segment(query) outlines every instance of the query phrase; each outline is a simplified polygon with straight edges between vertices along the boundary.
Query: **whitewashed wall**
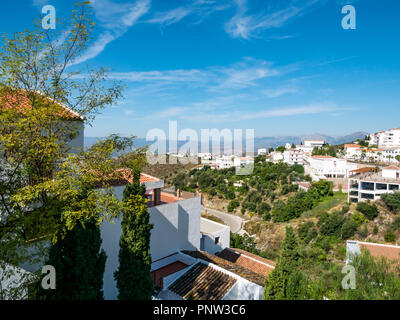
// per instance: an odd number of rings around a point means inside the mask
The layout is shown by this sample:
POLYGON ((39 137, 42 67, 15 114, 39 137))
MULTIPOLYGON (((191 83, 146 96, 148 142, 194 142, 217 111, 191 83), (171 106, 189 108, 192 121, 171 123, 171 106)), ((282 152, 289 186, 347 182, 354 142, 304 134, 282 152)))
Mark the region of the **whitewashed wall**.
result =
MULTIPOLYGON (((180 250, 196 250, 200 249, 200 229, 201 197, 187 199, 173 203, 150 208, 150 221, 154 226, 151 232, 151 256, 153 261, 157 260, 180 250)), ((118 292, 114 278, 114 273, 117 269, 119 264, 118 258, 119 250, 119 242, 121 234, 121 219, 114 220, 114 224, 106 221, 101 226, 102 247, 105 251, 107 255, 106 265, 103 280, 104 298, 112 300, 117 299, 118 292)), ((125 186, 116 187, 114 191, 118 199, 122 199, 123 191, 125 186)))

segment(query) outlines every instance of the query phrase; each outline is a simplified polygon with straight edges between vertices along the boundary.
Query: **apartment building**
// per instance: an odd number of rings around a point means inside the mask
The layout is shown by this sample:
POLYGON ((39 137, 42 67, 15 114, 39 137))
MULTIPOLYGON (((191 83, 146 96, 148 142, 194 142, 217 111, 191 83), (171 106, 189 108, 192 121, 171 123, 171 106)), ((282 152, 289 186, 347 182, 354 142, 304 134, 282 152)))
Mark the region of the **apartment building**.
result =
POLYGON ((370 200, 373 201, 379 199, 383 193, 392 193, 400 190, 400 168, 396 166, 388 166, 377 172, 376 170, 357 170, 354 175, 351 176, 348 181, 348 202, 357 202, 370 200))
POLYGON ((290 150, 285 150, 283 153, 283 162, 284 162, 291 165, 298 164, 303 165, 304 163, 304 157, 305 155, 303 151, 295 149, 288 149, 290 150))
POLYGON ((366 162, 375 162, 394 163, 396 164, 400 162, 396 158, 396 156, 400 156, 400 147, 369 148, 363 147, 359 145, 355 144, 345 144, 344 147, 345 158, 351 160, 358 160, 366 162))
POLYGON ((379 147, 399 147, 400 145, 400 128, 393 128, 391 129, 377 132, 369 135, 370 139, 369 141, 369 145, 376 145, 379 147))

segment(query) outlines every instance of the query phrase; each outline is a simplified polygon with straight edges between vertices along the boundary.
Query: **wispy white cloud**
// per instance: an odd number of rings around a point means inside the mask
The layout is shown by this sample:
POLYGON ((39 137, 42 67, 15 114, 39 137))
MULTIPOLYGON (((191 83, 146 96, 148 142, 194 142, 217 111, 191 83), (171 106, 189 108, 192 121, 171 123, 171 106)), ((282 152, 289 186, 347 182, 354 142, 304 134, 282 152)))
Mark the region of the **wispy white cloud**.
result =
MULTIPOLYGON (((260 32, 268 29, 281 27, 291 19, 303 13, 304 9, 319 1, 315 0, 303 1, 301 6, 295 5, 293 1, 289 1, 289 4, 285 8, 267 12, 263 12, 255 14, 248 14, 248 4, 247 0, 235 0, 237 7, 237 12, 225 25, 226 32, 235 38, 249 39, 255 36, 260 32)), ((282 7, 280 2, 280 7, 282 7)))
POLYGON ((182 107, 171 107, 159 112, 152 115, 152 118, 175 118, 179 117, 180 118, 182 114, 186 113, 188 110, 188 108, 182 107))
POLYGON ((198 17, 202 20, 206 17, 215 12, 222 11, 230 7, 232 5, 224 0, 213 1, 215 0, 197 0, 193 1, 188 1, 187 5, 179 7, 169 10, 161 12, 156 12, 153 17, 145 22, 159 24, 164 26, 176 23, 188 16, 191 15, 198 17))
POLYGON ((206 110, 202 110, 199 108, 193 108, 193 105, 186 107, 174 107, 168 108, 153 115, 152 119, 159 118, 163 119, 168 118, 190 121, 197 121, 200 119, 206 122, 220 123, 233 122, 247 120, 262 119, 280 117, 287 117, 305 115, 323 114, 321 113, 333 114, 340 110, 335 104, 329 103, 316 103, 314 104, 295 106, 290 106, 257 111, 239 110, 225 110, 221 112, 217 109, 213 112, 206 110))
POLYGON ((134 72, 114 72, 109 74, 110 79, 120 80, 134 82, 201 82, 206 80, 206 72, 200 70, 192 69, 186 70, 181 69, 177 70, 154 71, 134 72))
POLYGON ((256 86, 261 81, 267 78, 279 76, 288 72, 295 70, 298 68, 294 65, 280 67, 276 67, 270 62, 255 59, 248 57, 239 62, 226 67, 216 66, 210 67, 203 69, 184 69, 174 70, 134 72, 114 72, 109 74, 110 79, 120 80, 132 82, 155 83, 167 83, 165 84, 178 83, 181 85, 193 85, 205 87, 208 91, 217 91, 231 89, 238 89, 256 86))
POLYGON ((150 10, 150 0, 139 0, 132 4, 119 4, 106 0, 96 0, 92 3, 96 16, 99 20, 105 29, 100 35, 98 39, 90 46, 86 52, 69 65, 79 64, 95 57, 101 53, 106 47, 110 43, 120 37, 144 15, 150 10))
POLYGON ((298 93, 298 88, 292 87, 281 87, 283 88, 270 89, 264 90, 262 93, 269 98, 275 98, 288 94, 298 93))
POLYGON ((250 58, 247 58, 243 61, 228 67, 221 68, 219 71, 221 74, 221 80, 219 84, 212 89, 240 88, 250 87, 255 85, 256 81, 269 77, 277 76, 282 74, 282 70, 277 68, 273 67, 272 63, 262 60, 258 60, 250 58))
POLYGON ((192 12, 190 8, 180 7, 164 12, 159 12, 151 19, 146 22, 153 23, 158 23, 163 25, 167 25, 172 24, 178 22, 188 15, 192 12))

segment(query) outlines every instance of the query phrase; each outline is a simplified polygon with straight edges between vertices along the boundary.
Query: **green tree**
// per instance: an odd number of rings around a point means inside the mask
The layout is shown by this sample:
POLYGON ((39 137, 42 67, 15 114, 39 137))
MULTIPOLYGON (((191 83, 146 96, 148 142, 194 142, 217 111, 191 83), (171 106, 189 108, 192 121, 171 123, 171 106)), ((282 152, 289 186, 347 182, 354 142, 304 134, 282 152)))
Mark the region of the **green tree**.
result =
POLYGON ((131 184, 126 187, 124 194, 124 207, 122 224, 122 232, 120 242, 119 263, 119 267, 114 276, 117 282, 117 286, 119 290, 118 299, 123 300, 150 300, 153 292, 153 282, 150 275, 151 264, 150 245, 150 239, 152 226, 150 223, 150 217, 146 202, 148 201, 144 197, 145 187, 140 185, 140 171, 137 167, 133 173, 133 180, 131 184))
POLYGON ((51 246, 46 264, 54 266, 56 271, 56 290, 47 290, 39 289, 38 299, 51 300, 103 300, 103 275, 105 268, 106 256, 105 252, 101 248, 101 239, 99 227, 94 222, 90 223, 88 222, 84 225, 76 225, 73 230, 68 231, 65 237, 61 239, 51 246))
POLYGON ((302 263, 302 255, 295 235, 293 231, 292 227, 286 227, 286 235, 281 245, 281 253, 276 266, 265 279, 264 296, 265 300, 299 299, 304 299, 305 297, 306 280, 304 274, 298 270, 302 263))
MULTIPOLYGON (((41 244, 32 240, 38 238, 55 242, 63 238, 79 224, 95 220, 97 225, 108 215, 113 215, 119 213, 118 202, 110 192, 101 193, 94 190, 94 181, 111 173, 111 156, 117 147, 108 140, 106 144, 98 145, 89 152, 68 157, 70 141, 77 136, 79 127, 78 114, 82 116, 84 123, 90 124, 100 110, 115 103, 121 95, 122 87, 118 82, 106 81, 107 73, 101 69, 90 72, 77 66, 72 69, 67 67, 74 63, 89 47, 94 24, 92 20, 93 13, 90 5, 87 1, 77 3, 69 21, 62 27, 64 21, 59 21, 57 30, 44 30, 39 22, 34 29, 9 35, 2 34, 3 42, 0 49, 0 155, 0 210, 2 217, 0 232, 0 264, 8 263, 13 265, 30 264, 38 257, 28 254, 23 248, 41 244), (84 199, 77 196, 89 183, 92 188, 84 199), (89 159, 96 154, 98 159, 89 159), (65 107, 72 111, 67 113, 65 107)), ((12 276, 1 272, 0 279, 12 276)), ((107 187, 107 183, 100 182, 99 186, 107 187)), ((42 255, 44 246, 37 251, 42 255)))

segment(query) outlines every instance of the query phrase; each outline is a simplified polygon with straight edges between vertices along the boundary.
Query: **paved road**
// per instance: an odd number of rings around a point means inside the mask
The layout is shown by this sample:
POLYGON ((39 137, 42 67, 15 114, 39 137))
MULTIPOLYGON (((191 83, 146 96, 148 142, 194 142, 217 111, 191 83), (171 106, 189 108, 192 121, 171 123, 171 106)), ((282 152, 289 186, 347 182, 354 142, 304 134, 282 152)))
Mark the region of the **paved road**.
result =
POLYGON ((204 211, 207 213, 217 217, 221 219, 224 223, 230 227, 231 232, 241 234, 246 233, 243 228, 245 220, 237 216, 220 211, 204 207, 204 211))

